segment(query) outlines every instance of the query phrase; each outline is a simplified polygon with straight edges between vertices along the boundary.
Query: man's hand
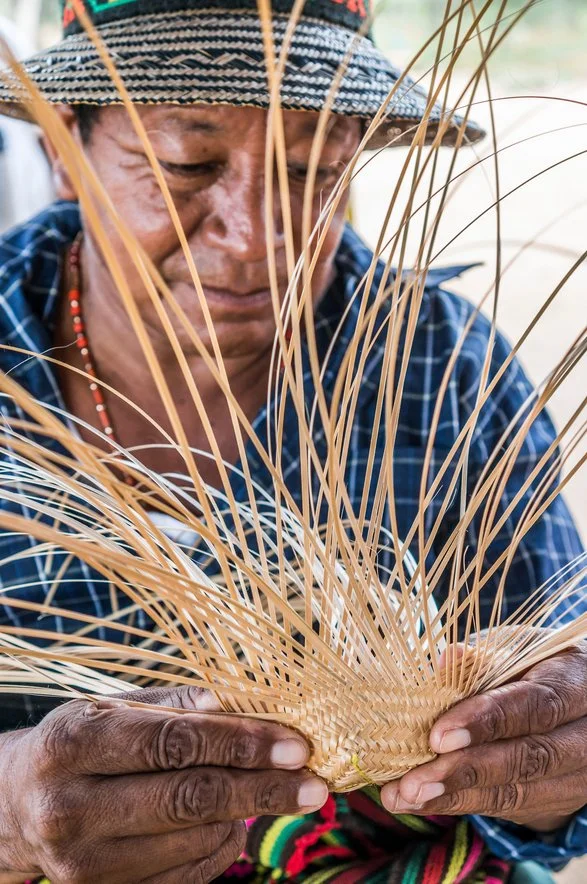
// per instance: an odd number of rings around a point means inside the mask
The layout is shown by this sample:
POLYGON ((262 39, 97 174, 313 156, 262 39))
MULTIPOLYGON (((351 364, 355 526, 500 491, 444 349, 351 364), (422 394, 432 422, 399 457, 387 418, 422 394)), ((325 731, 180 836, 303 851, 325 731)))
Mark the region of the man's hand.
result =
POLYGON ((432 730, 430 746, 439 755, 435 760, 411 771, 400 780, 386 785, 381 794, 383 805, 391 812, 458 815, 477 814, 498 817, 545 831, 560 827, 587 803, 587 650, 572 649, 536 666, 517 681, 460 703, 440 718, 432 730))
POLYGON ((176 691, 146 691, 129 697, 159 706, 197 710, 188 714, 128 707, 119 701, 71 702, 50 714, 37 728, 0 738, 0 764, 3 794, 0 798, 0 870, 43 873, 55 884, 107 881, 111 884, 185 884, 206 882, 218 876, 239 857, 245 843, 245 819, 258 815, 306 812, 320 808, 328 796, 326 784, 303 769, 309 757, 309 747, 299 735, 277 725, 210 712, 218 707, 209 693, 182 688, 176 691))

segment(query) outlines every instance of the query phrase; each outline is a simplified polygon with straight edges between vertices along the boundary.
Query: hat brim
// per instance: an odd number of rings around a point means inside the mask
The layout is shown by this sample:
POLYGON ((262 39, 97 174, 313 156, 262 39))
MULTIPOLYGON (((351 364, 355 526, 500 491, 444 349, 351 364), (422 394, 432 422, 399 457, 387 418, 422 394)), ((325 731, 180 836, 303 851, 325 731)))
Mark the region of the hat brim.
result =
MULTIPOLYGON (((218 104, 267 108, 270 101, 261 27, 257 14, 248 12, 192 11, 169 14, 160 13, 142 16, 139 28, 135 18, 97 27, 133 101, 140 104, 218 104)), ((300 18, 291 41, 280 92, 281 106, 287 110, 321 111, 330 95, 342 64, 346 70, 330 103, 332 112, 371 121, 402 76, 370 40, 347 29, 315 19, 300 18)), ((85 33, 68 36, 55 46, 23 63, 23 68, 48 102, 67 105, 84 104, 103 106, 122 103, 120 97, 93 43, 85 33)), ((390 102, 385 118, 368 145, 372 150, 411 142, 415 129, 426 113, 429 98, 421 87, 405 76, 390 102)), ((28 119, 22 85, 10 71, 3 71, 0 84, 0 111, 28 119)), ((427 142, 432 141, 447 117, 437 105, 428 111, 427 142)), ((289 19, 284 15, 273 15, 273 34, 277 53, 282 45, 289 19)), ((458 117, 449 119, 442 143, 454 144, 463 125, 458 117)), ((463 143, 475 143, 485 132, 470 121, 465 128, 463 143)))

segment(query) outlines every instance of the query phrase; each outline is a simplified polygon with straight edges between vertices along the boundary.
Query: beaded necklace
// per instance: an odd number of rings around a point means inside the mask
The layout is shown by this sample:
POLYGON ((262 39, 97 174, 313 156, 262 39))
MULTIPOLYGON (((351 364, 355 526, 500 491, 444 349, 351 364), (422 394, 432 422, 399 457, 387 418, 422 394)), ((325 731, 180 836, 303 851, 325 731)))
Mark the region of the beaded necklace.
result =
POLYGON ((81 233, 73 243, 69 255, 69 262, 71 286, 68 294, 69 308, 76 340, 76 344, 82 357, 85 371, 91 378, 89 386, 94 402, 99 421, 106 436, 113 441, 116 441, 112 423, 102 390, 96 381, 97 377, 90 349, 81 307, 81 280, 80 257, 82 241, 81 233))
MULTIPOLYGON (((82 358, 85 372, 91 379, 89 385, 98 418, 104 433, 113 442, 118 442, 103 392, 98 384, 94 361, 92 357, 87 333, 83 317, 81 302, 81 248, 84 235, 80 233, 72 245, 69 254, 70 288, 68 294, 69 309, 77 346, 82 358)), ((287 327, 285 334, 286 341, 290 342, 292 335, 291 328, 287 327)), ((137 481, 128 475, 125 480, 130 485, 135 485, 137 481)), ((280 371, 284 367, 281 362, 280 371)))
MULTIPOLYGON (((69 309, 77 346, 82 358, 84 369, 90 380, 89 387, 94 403, 99 422, 105 435, 113 442, 117 441, 104 395, 97 381, 97 376, 91 352, 82 312, 81 301, 81 267, 80 258, 83 235, 81 233, 73 243, 69 253, 69 262, 71 286, 68 295, 69 309)), ((134 487, 138 484, 136 478, 126 474, 124 479, 127 485, 134 487)))

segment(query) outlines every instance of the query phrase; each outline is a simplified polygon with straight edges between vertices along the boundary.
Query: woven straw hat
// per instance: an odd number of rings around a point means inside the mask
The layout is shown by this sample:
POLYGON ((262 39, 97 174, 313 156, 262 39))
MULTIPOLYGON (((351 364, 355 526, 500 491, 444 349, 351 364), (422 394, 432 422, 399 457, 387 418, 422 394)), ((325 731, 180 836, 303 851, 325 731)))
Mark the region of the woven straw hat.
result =
MULTIPOLYGON (((81 0, 113 57, 132 99, 138 103, 209 104, 268 107, 269 97, 262 36, 256 0, 81 0)), ((340 64, 349 63, 332 105, 334 113, 371 119, 401 76, 363 32, 369 16, 369 0, 307 0, 291 42, 281 90, 281 104, 286 109, 319 111, 324 105, 340 64)), ((89 37, 84 32, 75 13, 76 0, 62 0, 64 37, 57 45, 25 62, 25 70, 51 103, 104 105, 120 103, 120 98, 89 37)), ((369 146, 374 148, 401 143, 400 132, 408 142, 427 105, 427 95, 411 79, 405 79, 390 105, 388 115, 369 146)), ((16 79, 6 73, 0 86, 0 111, 26 118, 21 87, 16 79)), ((292 0, 273 0, 273 36, 279 52, 293 5, 292 0)), ((432 109, 427 137, 431 140, 442 115, 440 107, 432 109)), ((467 126, 465 143, 477 141, 485 134, 473 123, 467 126)), ((454 119, 446 134, 445 143, 455 142, 459 120, 454 119)))

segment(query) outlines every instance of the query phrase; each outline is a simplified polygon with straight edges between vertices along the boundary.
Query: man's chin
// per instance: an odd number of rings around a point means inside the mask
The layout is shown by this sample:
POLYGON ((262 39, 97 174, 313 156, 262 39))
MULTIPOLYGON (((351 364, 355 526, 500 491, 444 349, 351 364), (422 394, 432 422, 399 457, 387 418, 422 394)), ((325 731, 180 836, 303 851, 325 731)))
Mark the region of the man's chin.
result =
MULTIPOLYGON (((272 316, 262 321, 244 321, 242 317, 237 321, 223 316, 220 322, 212 316, 215 335, 221 353, 224 360, 245 359, 253 359, 271 351, 275 338, 275 323, 272 316)), ((185 356, 197 355, 199 351, 191 335, 183 328, 178 328, 174 322, 178 339, 185 356)), ((212 336, 201 320, 194 329, 201 343, 210 355, 214 354, 212 336)))

